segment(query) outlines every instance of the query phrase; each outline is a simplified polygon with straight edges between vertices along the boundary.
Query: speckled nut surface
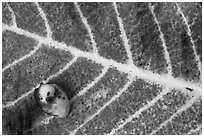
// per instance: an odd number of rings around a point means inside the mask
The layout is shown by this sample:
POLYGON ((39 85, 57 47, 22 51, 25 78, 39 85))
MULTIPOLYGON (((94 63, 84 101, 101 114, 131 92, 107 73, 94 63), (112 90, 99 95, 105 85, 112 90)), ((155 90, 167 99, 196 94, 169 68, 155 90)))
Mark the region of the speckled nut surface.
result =
POLYGON ((54 84, 41 84, 39 88, 35 90, 35 98, 37 102, 43 111, 47 113, 48 114, 56 116, 60 118, 63 118, 68 116, 70 108, 70 105, 69 100, 66 94, 58 85, 54 84))

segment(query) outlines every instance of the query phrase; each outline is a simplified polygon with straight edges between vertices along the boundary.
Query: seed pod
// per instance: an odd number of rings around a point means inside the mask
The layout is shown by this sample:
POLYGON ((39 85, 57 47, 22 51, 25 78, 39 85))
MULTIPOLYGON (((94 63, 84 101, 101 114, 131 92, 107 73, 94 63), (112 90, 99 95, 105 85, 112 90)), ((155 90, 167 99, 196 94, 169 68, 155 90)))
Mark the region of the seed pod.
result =
POLYGON ((66 94, 60 87, 55 84, 41 84, 39 88, 34 91, 34 94, 36 101, 43 111, 47 113, 48 114, 60 117, 60 118, 64 118, 64 117, 68 116, 70 109, 70 105, 69 100, 66 94))

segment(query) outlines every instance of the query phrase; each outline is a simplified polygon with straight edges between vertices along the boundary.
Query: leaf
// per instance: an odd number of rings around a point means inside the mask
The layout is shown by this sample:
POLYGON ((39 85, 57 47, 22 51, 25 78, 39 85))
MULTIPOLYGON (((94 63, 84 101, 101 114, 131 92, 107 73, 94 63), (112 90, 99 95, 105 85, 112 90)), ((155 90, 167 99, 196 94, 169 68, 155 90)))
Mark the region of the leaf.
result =
POLYGON ((2 3, 2 64, 3 68, 2 77, 2 90, 3 110, 2 114, 3 128, 3 134, 129 134, 163 134, 167 135, 180 134, 201 134, 202 124, 202 90, 201 85, 202 75, 202 34, 201 29, 202 17, 201 10, 203 6, 199 3, 104 3, 65 3, 57 2, 55 3, 2 3), (69 117, 61 119, 44 114, 37 106, 33 96, 33 91, 42 83, 56 83, 66 91, 71 103, 71 111, 69 117))

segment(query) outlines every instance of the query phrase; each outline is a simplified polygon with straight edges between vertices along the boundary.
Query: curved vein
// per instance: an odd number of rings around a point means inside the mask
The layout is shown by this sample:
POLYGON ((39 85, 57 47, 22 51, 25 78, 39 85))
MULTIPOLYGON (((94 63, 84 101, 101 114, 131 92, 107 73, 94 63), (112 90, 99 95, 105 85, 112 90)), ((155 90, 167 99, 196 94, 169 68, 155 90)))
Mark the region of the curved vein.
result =
POLYGON ((12 24, 13 26, 17 26, 16 22, 16 18, 15 14, 13 10, 7 2, 7 4, 8 8, 11 13, 12 19, 12 24))
POLYGON ((139 78, 156 83, 163 85, 167 85, 172 88, 179 89, 183 90, 184 89, 187 87, 194 89, 194 91, 198 93, 198 94, 202 94, 201 83, 197 83, 189 81, 187 81, 181 78, 178 78, 168 77, 168 75, 164 74, 160 74, 151 72, 151 71, 140 68, 133 65, 130 65, 119 63, 111 59, 107 59, 99 55, 94 53, 86 52, 80 50, 70 45, 66 45, 65 43, 56 41, 51 39, 47 39, 46 37, 41 36, 31 33, 20 28, 9 26, 3 23, 3 29, 12 31, 20 35, 24 35, 31 38, 35 39, 37 41, 41 41, 46 45, 48 45, 54 47, 54 48, 70 52, 72 54, 75 56, 86 58, 104 66, 107 65, 113 66, 114 67, 118 70, 122 72, 130 74, 135 75, 139 78))
POLYGON ((52 32, 47 19, 46 16, 46 15, 38 3, 37 1, 36 3, 35 3, 40 14, 40 15, 44 21, 46 29, 48 39, 49 38, 53 37, 52 36, 52 32))
POLYGON ((131 122, 134 118, 139 117, 141 113, 152 106, 159 100, 163 98, 163 96, 169 92, 170 92, 170 90, 167 86, 160 94, 151 101, 147 103, 144 107, 141 108, 132 115, 127 118, 124 122, 115 128, 113 129, 112 130, 109 134, 111 135, 115 134, 118 130, 122 129, 127 123, 131 122))
POLYGON ((99 74, 101 75, 99 75, 90 83, 82 90, 76 95, 71 99, 71 102, 77 98, 78 97, 83 95, 84 94, 92 87, 97 83, 98 83, 98 81, 102 79, 102 78, 107 72, 109 68, 109 66, 105 66, 102 71, 103 72, 99 74))
POLYGON ((95 116, 97 116, 101 112, 108 106, 118 98, 119 98, 121 94, 125 92, 132 83, 134 81, 134 77, 132 75, 129 80, 119 92, 114 96, 105 104, 101 108, 97 110, 97 112, 88 118, 84 123, 80 125, 69 134, 76 134, 79 129, 86 125, 89 121, 93 120, 95 116))
MULTIPOLYGON (((97 83, 98 83, 99 79, 100 81, 101 79, 107 72, 109 68, 108 66, 106 67, 102 70, 102 72, 99 76, 95 78, 95 80, 88 84, 83 90, 79 91, 80 92, 76 94, 70 101, 71 102, 72 102, 78 97, 83 95, 91 88, 97 83)), ((52 116, 48 116, 50 117, 46 117, 39 125, 45 124, 49 124, 49 122, 55 117, 52 116), (48 120, 46 119, 50 120, 47 122, 43 122, 48 120)))
POLYGON ((93 51, 94 53, 98 54, 97 46, 95 45, 97 45, 94 39, 93 32, 92 34, 91 28, 88 23, 87 20, 83 15, 82 11, 81 11, 79 6, 76 1, 74 4, 79 14, 81 19, 87 30, 91 40, 93 51))
POLYGON ((190 28, 190 24, 189 26, 188 21, 181 9, 179 5, 178 4, 177 2, 176 5, 178 9, 178 11, 182 17, 183 20, 185 25, 187 28, 187 33, 190 38, 190 42, 192 43, 192 47, 196 62, 197 62, 197 67, 200 73, 200 81, 202 78, 202 65, 198 55, 197 50, 196 52, 195 42, 192 37, 192 33, 190 28))
POLYGON ((196 100, 201 96, 198 95, 196 95, 190 99, 185 105, 178 109, 176 113, 175 113, 168 119, 161 124, 160 125, 156 130, 152 131, 153 132, 149 135, 152 135, 159 131, 161 129, 170 122, 179 114, 191 107, 196 100))
POLYGON ((149 8, 153 16, 155 22, 158 28, 160 35, 160 37, 164 51, 164 56, 166 60, 167 64, 167 69, 169 76, 172 76, 172 67, 169 54, 167 48, 165 40, 164 35, 161 29, 160 24, 156 16, 154 11, 154 7, 149 3, 149 8))
POLYGON ((114 1, 113 3, 113 6, 115 10, 118 23, 120 28, 121 36, 123 40, 125 48, 127 53, 128 59, 128 64, 133 65, 134 63, 133 62, 132 53, 131 52, 129 42, 128 44, 129 41, 126 35, 126 33, 124 29, 123 22, 119 15, 118 8, 117 10, 117 5, 114 1))
POLYGON ((28 58, 38 51, 38 50, 42 45, 42 44, 40 41, 37 46, 35 46, 33 50, 32 50, 27 54, 20 58, 21 59, 16 60, 13 62, 9 64, 5 67, 2 69, 2 73, 3 72, 9 68, 10 68, 22 61, 28 58))
MULTIPOLYGON (((56 73, 52 75, 42 82, 45 83, 49 81, 55 77, 56 77, 62 73, 70 67, 73 63, 77 61, 78 57, 76 55, 72 60, 61 69, 56 73)), ((29 95, 29 94, 33 93, 36 88, 39 87, 39 83, 38 85, 29 91, 24 94, 20 97, 13 101, 10 101, 6 103, 7 104, 2 106, 3 109, 9 107, 13 106, 18 102, 29 95)))

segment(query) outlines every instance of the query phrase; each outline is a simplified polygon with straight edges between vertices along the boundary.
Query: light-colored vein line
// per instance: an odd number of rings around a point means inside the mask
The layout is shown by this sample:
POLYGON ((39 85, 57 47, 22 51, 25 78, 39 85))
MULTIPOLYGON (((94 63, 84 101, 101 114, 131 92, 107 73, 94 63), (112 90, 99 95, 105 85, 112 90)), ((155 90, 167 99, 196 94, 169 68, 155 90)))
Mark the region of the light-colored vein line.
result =
MULTIPOLYGON (((201 124, 199 125, 198 125, 196 129, 193 129, 188 132, 187 135, 190 135, 202 129, 202 124, 201 124)), ((202 131, 201 130, 201 132, 202 132, 202 131)))
MULTIPOLYGON (((46 83, 55 77, 56 77, 62 73, 69 68, 72 64, 76 62, 78 58, 76 55, 72 60, 61 69, 56 73, 47 78, 47 79, 41 82, 46 83)), ((20 97, 13 101, 10 101, 6 103, 7 104, 2 106, 3 109, 8 107, 12 107, 13 106, 18 102, 29 95, 29 94, 33 93, 34 90, 38 87, 39 87, 39 83, 38 85, 29 91, 24 94, 20 97)))
POLYGON ((47 35, 48 38, 52 38, 52 32, 50 26, 46 17, 46 15, 38 3, 37 2, 35 3, 39 12, 41 16, 44 21, 46 29, 47 35))
POLYGON ((73 135, 71 134, 76 134, 78 130, 84 126, 86 125, 84 124, 86 124, 90 121, 94 119, 94 117, 101 113, 104 109, 117 99, 119 98, 121 94, 125 92, 132 83, 134 81, 134 77, 132 75, 129 79, 129 80, 119 92, 114 96, 105 104, 99 109, 98 109, 96 113, 91 116, 86 120, 85 121, 84 123, 80 125, 69 134, 73 135))
POLYGON ((16 27, 17 26, 16 22, 16 18, 15 14, 13 10, 7 2, 7 4, 8 8, 11 13, 12 21, 12 25, 16 27))
POLYGON ((28 58, 38 51, 38 50, 42 45, 42 44, 40 41, 37 46, 35 46, 33 50, 30 51, 30 52, 19 59, 14 61, 6 66, 6 67, 3 68, 2 71, 3 72, 9 68, 12 67, 22 61, 28 58))
MULTIPOLYGON (((70 103, 75 101, 78 97, 83 95, 91 88, 97 83, 98 83, 99 79, 100 81, 101 79, 107 72, 109 68, 109 66, 105 66, 102 71, 102 73, 100 73, 100 75, 95 78, 94 81, 93 81, 90 83, 84 88, 82 88, 84 89, 78 92, 80 93, 76 93, 78 94, 74 96, 70 101, 70 103)), ((50 117, 46 117, 45 120, 42 121, 39 125, 45 124, 49 124, 49 122, 55 117, 52 116, 48 116, 50 117), (47 121, 48 118, 49 121, 47 121), (46 121, 48 122, 43 122, 46 121)))
POLYGON ((157 132, 169 122, 170 122, 179 114, 191 107, 196 100, 201 96, 198 95, 196 95, 190 99, 186 104, 179 109, 178 109, 176 113, 175 113, 168 119, 161 124, 156 130, 152 131, 153 132, 149 135, 152 135, 156 133, 157 132))
POLYGON ((78 97, 83 95, 84 94, 92 87, 97 83, 98 83, 99 79, 100 81, 101 79, 107 72, 109 68, 109 66, 105 66, 102 71, 103 72, 99 74, 101 75, 99 75, 94 79, 95 80, 90 83, 82 90, 75 96, 71 99, 71 102, 73 102, 73 100, 74 100, 78 97))
POLYGON ((75 56, 86 58, 93 61, 94 62, 101 64, 104 66, 107 65, 115 67, 117 70, 122 72, 130 74, 135 75, 139 78, 143 79, 144 80, 151 81, 155 83, 163 85, 167 85, 172 88, 183 90, 187 87, 194 89, 194 92, 196 92, 201 95, 202 93, 201 83, 200 82, 198 83, 187 81, 181 78, 178 78, 168 77, 168 75, 164 74, 160 74, 154 73, 148 70, 145 70, 141 68, 139 68, 133 65, 132 66, 130 65, 119 63, 113 60, 104 58, 105 57, 100 56, 97 54, 82 51, 72 46, 68 46, 64 43, 55 41, 29 32, 16 27, 9 26, 3 23, 2 22, 4 30, 5 29, 14 32, 20 35, 24 35, 31 38, 35 39, 37 41, 41 41, 46 45, 48 45, 54 47, 54 48, 64 50, 69 52, 75 56))
POLYGON ((128 59, 128 64, 133 65, 134 63, 133 64, 132 54, 130 48, 131 48, 129 44, 129 41, 126 35, 126 33, 124 29, 123 22, 119 15, 119 14, 116 3, 114 1, 113 4, 116 14, 117 20, 119 24, 121 35, 122 38, 124 43, 125 48, 127 53, 128 59))
POLYGON ((132 115, 127 118, 124 122, 115 128, 113 129, 112 130, 109 134, 111 135, 115 134, 118 130, 122 129, 126 124, 130 122, 135 118, 139 117, 143 111, 144 111, 154 105, 158 100, 162 99, 164 95, 166 95, 169 91, 170 93, 171 89, 167 87, 165 87, 165 89, 156 97, 151 101, 147 103, 144 107, 141 108, 132 115))
POLYGON ((52 79, 63 73, 65 71, 72 65, 77 61, 78 57, 76 55, 72 60, 61 69, 56 73, 53 75, 52 75, 49 77, 44 81, 43 82, 43 83, 47 83, 48 82, 52 79))
POLYGON ((98 54, 97 45, 94 39, 93 32, 92 34, 91 28, 88 23, 87 19, 84 17, 82 12, 78 4, 77 3, 76 1, 74 4, 79 14, 81 19, 87 30, 91 40, 93 51, 94 53, 98 54))
POLYGON ((187 19, 181 9, 179 5, 177 4, 179 3, 176 3, 177 9, 178 7, 178 12, 180 13, 185 24, 187 28, 187 33, 190 38, 190 42, 192 43, 192 48, 194 53, 195 59, 197 63, 198 70, 200 71, 200 81, 202 78, 202 65, 196 50, 195 43, 195 42, 192 37, 192 33, 190 27, 190 26, 187 19))
POLYGON ((164 51, 164 55, 167 63, 167 69, 169 76, 172 76, 172 67, 170 58, 167 48, 165 40, 164 35, 161 29, 160 24, 155 14, 154 10, 154 6, 151 6, 150 2, 149 4, 149 8, 153 16, 155 22, 158 28, 160 35, 160 37, 164 51))

